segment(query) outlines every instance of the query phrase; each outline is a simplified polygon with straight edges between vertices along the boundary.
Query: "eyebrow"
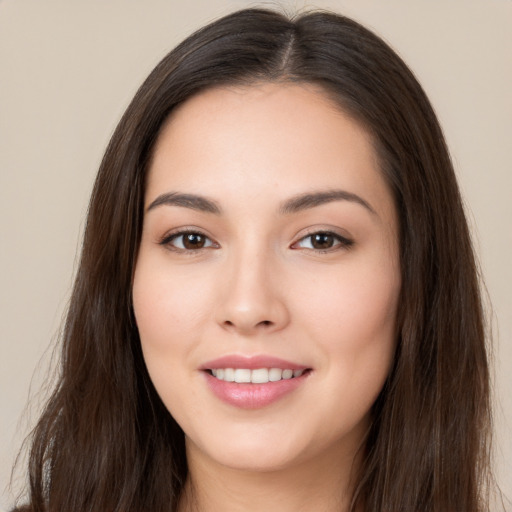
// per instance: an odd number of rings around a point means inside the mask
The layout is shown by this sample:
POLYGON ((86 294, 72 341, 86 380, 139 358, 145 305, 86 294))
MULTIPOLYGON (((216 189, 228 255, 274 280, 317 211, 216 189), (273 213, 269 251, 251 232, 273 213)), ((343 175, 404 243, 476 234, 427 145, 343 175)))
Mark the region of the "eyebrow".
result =
POLYGON ((153 209, 161 205, 178 206, 213 214, 220 215, 222 210, 216 201, 206 198, 206 197, 193 194, 189 194, 174 192, 160 194, 148 207, 146 211, 148 212, 153 209))
POLYGON ((312 208, 335 201, 347 201, 359 204, 376 216, 376 212, 368 202, 358 195, 341 189, 334 189, 336 190, 331 190, 307 193, 297 195, 288 200, 281 206, 280 211, 281 214, 289 214, 312 208))
MULTIPOLYGON (((335 201, 349 201, 360 205, 367 209, 372 214, 377 215, 376 212, 368 202, 358 195, 344 190, 337 189, 331 190, 299 194, 285 201, 279 209, 279 213, 283 215, 290 214, 320 206, 335 201)), ((162 205, 175 206, 183 207, 199 211, 218 215, 222 214, 222 210, 218 203, 212 199, 200 195, 175 192, 170 192, 159 195, 148 207, 146 211, 148 212, 162 205)))

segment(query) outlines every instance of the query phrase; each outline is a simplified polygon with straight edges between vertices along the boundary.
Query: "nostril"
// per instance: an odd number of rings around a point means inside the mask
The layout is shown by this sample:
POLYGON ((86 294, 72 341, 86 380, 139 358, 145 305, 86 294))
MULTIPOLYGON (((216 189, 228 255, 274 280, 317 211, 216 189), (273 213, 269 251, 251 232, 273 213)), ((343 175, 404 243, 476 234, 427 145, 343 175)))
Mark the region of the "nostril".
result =
POLYGON ((252 319, 245 318, 241 318, 238 322, 236 319, 230 320, 225 319, 222 323, 223 328, 230 330, 234 330, 242 332, 250 332, 261 329, 267 332, 278 324, 271 320, 252 321, 252 319))

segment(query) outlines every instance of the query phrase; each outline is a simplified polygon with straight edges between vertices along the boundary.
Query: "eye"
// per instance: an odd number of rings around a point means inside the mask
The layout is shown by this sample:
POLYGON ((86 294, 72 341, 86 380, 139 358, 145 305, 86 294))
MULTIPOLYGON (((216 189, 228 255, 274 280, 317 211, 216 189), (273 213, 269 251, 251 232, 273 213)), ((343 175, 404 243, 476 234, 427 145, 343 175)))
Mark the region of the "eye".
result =
POLYGON ((344 248, 347 248, 353 245, 353 241, 332 232, 324 231, 321 231, 312 233, 302 238, 291 247, 294 249, 299 248, 303 248, 322 252, 344 248))
POLYGON ((217 246, 210 238, 200 232, 190 231, 181 231, 183 232, 174 233, 166 237, 161 241, 161 245, 168 246, 170 249, 182 251, 194 251, 217 246))

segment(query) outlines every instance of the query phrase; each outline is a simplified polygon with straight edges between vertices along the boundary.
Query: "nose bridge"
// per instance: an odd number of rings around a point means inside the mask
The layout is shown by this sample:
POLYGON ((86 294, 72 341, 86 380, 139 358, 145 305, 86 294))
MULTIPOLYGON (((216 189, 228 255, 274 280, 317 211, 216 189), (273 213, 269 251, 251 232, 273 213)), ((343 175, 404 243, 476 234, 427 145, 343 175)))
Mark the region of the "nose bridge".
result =
POLYGON ((266 331, 280 329, 287 323, 288 314, 284 298, 280 292, 278 276, 279 272, 276 254, 271 250, 256 240, 249 241, 232 250, 227 259, 226 272, 224 276, 224 290, 222 302, 219 306, 219 323, 224 327, 248 334, 262 330, 266 331))

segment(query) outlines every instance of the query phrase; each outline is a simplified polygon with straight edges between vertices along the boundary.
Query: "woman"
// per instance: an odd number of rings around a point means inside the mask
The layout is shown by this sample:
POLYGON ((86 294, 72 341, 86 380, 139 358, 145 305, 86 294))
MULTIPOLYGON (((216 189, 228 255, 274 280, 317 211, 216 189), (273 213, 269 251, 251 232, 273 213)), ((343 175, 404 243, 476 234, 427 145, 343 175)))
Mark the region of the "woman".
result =
POLYGON ((244 10, 219 20, 188 38, 160 63, 139 90, 120 123, 105 154, 92 195, 80 264, 64 332, 61 379, 34 433, 30 462, 30 504, 27 511, 263 510, 416 511, 488 511, 489 450, 489 388, 482 313, 474 257, 455 178, 440 127, 422 89, 400 58, 376 36, 351 20, 328 13, 309 13, 291 20, 268 10, 244 10))

